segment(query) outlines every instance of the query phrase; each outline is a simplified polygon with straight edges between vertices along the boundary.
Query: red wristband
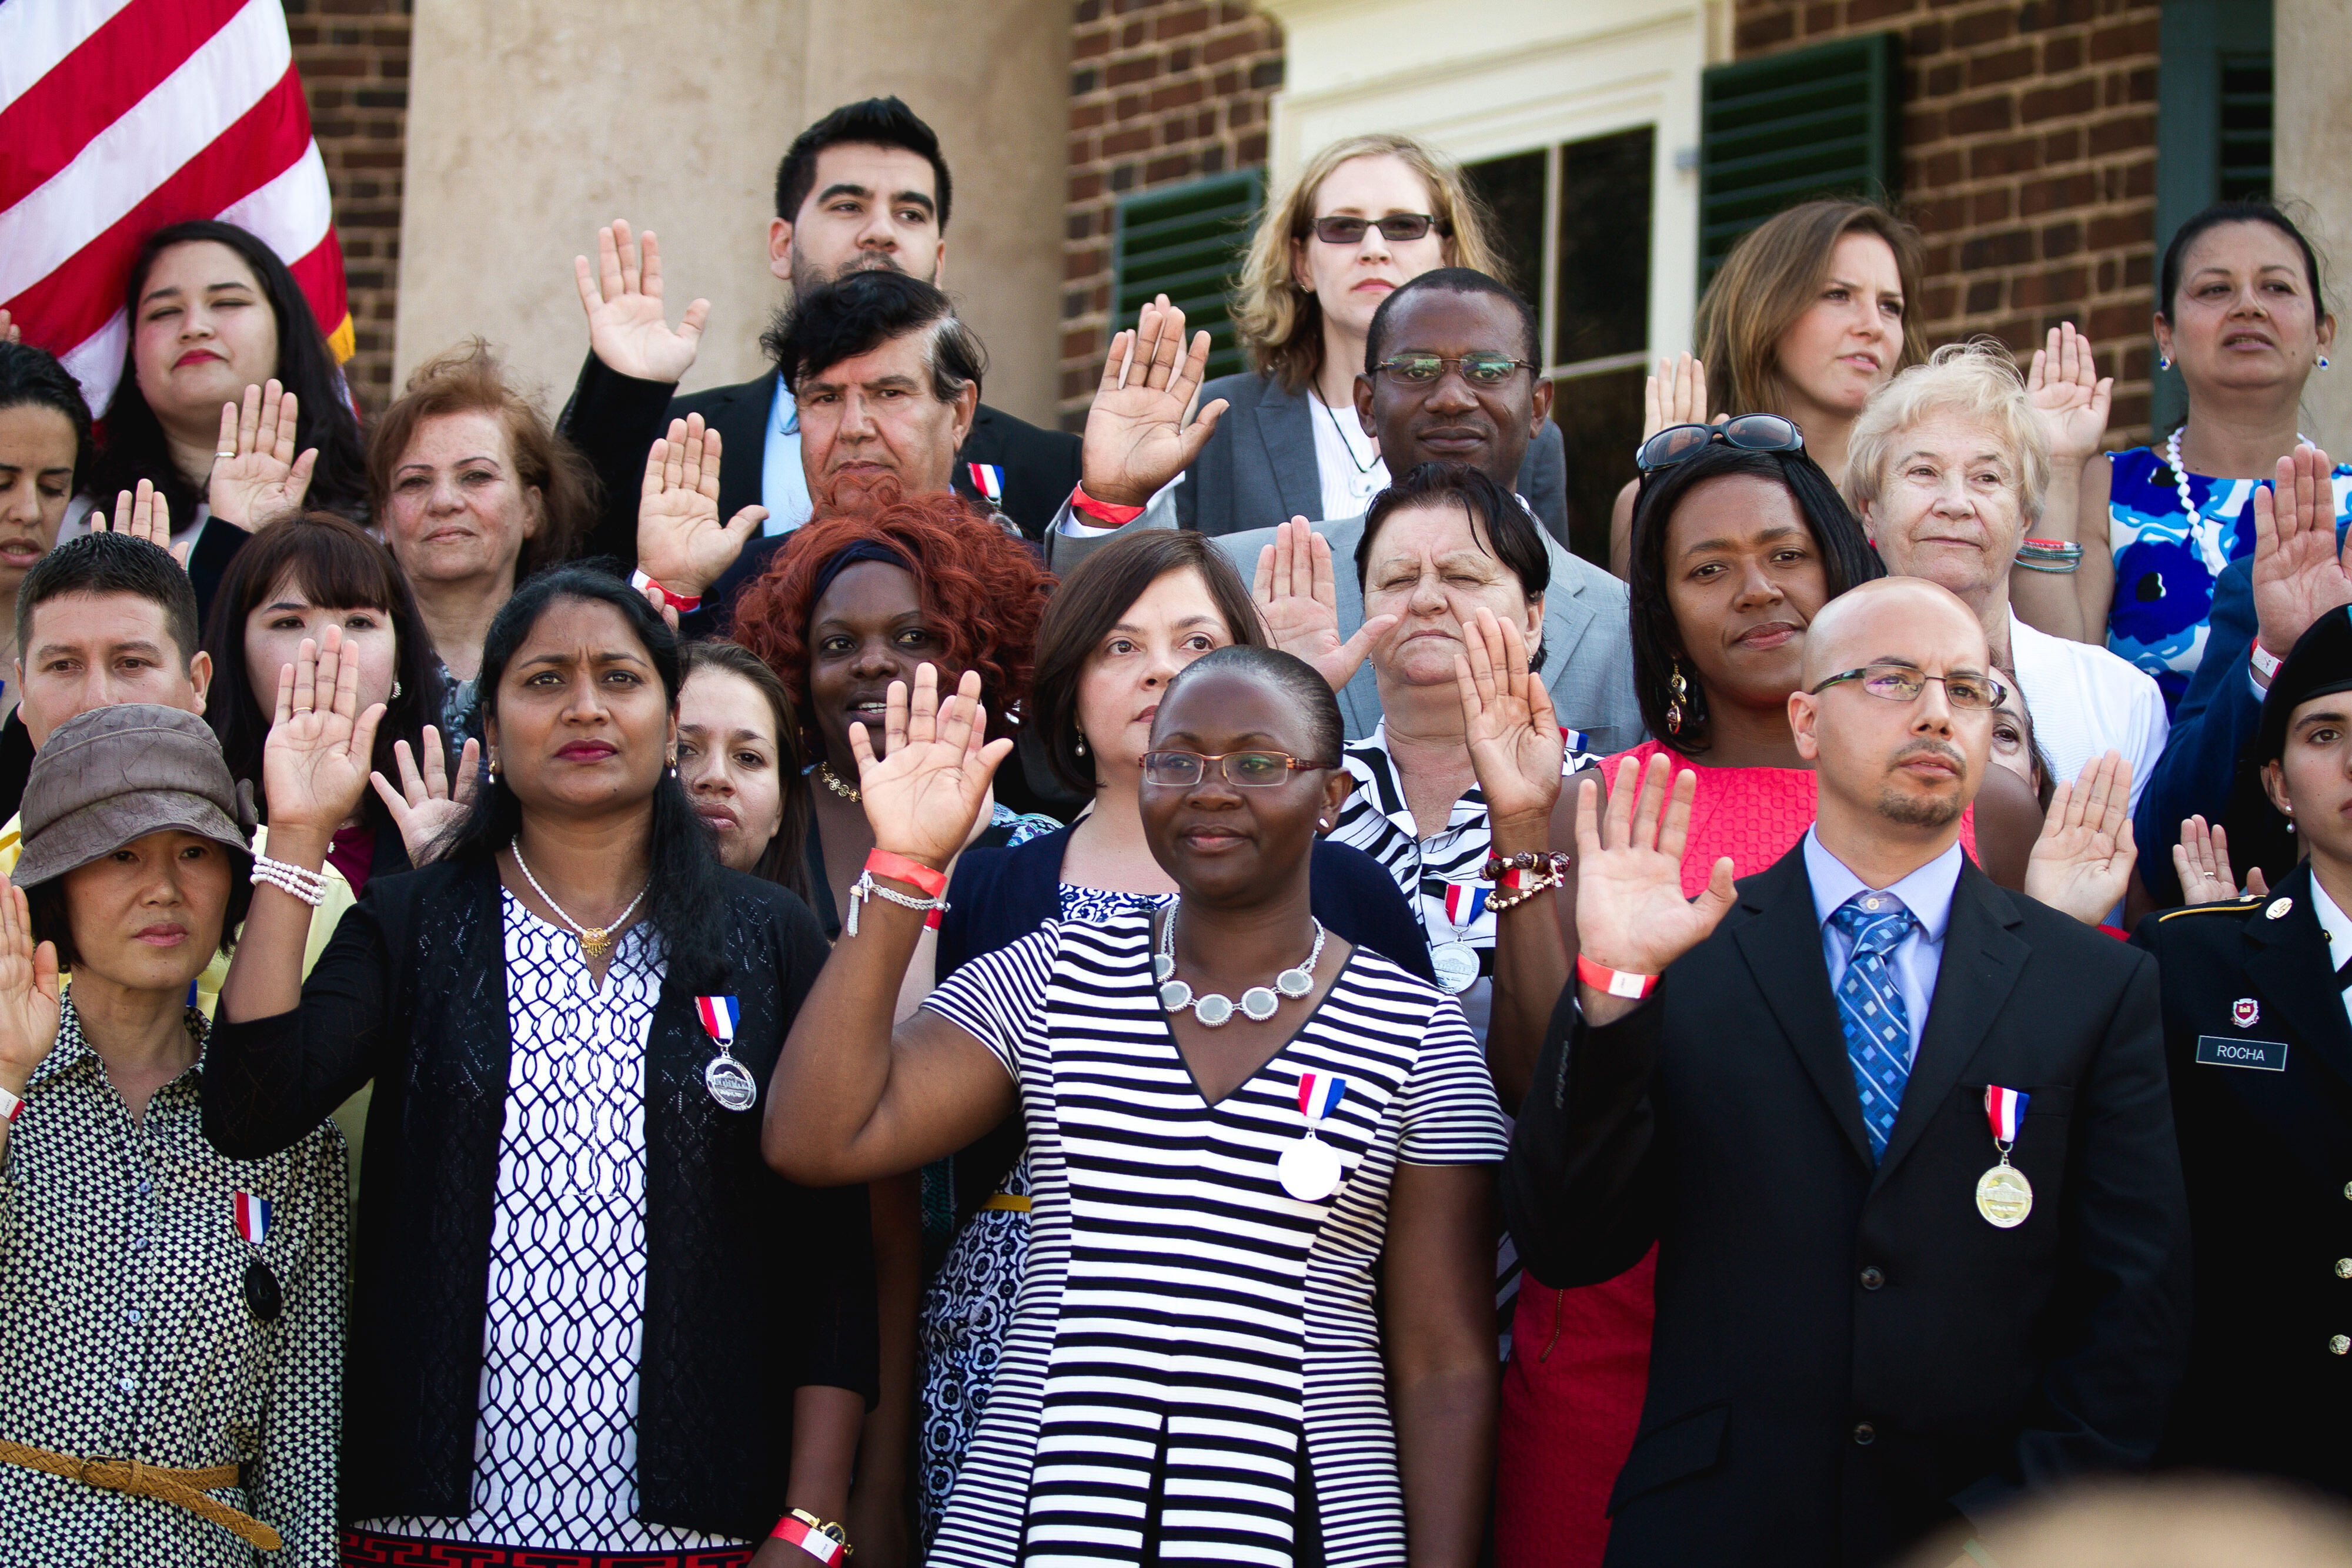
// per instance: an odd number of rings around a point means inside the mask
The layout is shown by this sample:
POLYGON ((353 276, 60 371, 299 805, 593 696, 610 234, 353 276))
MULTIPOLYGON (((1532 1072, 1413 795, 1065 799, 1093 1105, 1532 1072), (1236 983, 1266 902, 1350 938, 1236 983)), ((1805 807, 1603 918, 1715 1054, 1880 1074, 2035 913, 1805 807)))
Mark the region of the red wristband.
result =
POLYGON ((928 912, 925 921, 925 927, 935 932, 942 927, 944 910, 940 908, 933 908, 928 912))
POLYGON ((864 869, 880 876, 887 876, 910 883, 921 891, 926 897, 935 899, 941 897, 948 887, 948 878, 943 873, 933 870, 909 859, 877 848, 868 853, 864 869))
POLYGON ((845 1544, 789 1514, 780 1520, 772 1532, 772 1538, 782 1539, 799 1547, 828 1568, 838 1568, 846 1554, 845 1544))
POLYGON ((1649 996, 1658 983, 1659 976, 1641 975, 1605 967, 1580 953, 1577 961, 1577 973, 1580 980, 1606 994, 1627 999, 1639 999, 1649 996))
POLYGON ((700 596, 688 596, 676 593, 640 569, 634 571, 631 578, 631 586, 641 591, 651 590, 667 606, 682 614, 689 613, 698 609, 702 601, 700 596))
POLYGON ((23 1111, 26 1101, 5 1088, 0 1088, 0 1122, 13 1124, 23 1111))
POLYGON ((2020 541, 2021 548, 2036 548, 2052 551, 2063 551, 2075 548, 2071 541, 2027 538, 2020 541))
POLYGON ((1081 485, 1074 488, 1070 499, 1072 509, 1095 526, 1108 528, 1118 528, 1133 520, 1145 510, 1145 507, 1118 505, 1101 501, 1087 495, 1081 485))

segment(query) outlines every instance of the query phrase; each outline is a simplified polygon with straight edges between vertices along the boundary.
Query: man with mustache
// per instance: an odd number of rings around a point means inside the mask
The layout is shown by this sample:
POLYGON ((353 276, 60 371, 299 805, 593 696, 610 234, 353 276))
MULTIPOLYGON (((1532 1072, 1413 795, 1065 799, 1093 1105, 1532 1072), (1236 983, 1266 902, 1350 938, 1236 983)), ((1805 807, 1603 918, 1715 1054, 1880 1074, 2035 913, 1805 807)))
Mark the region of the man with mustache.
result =
POLYGON ((1905 371, 1872 397, 1851 434, 1845 495, 1893 574, 1933 580, 1959 596, 1979 617, 1995 667, 2014 674, 2054 779, 2073 781, 2087 762, 2114 748, 2131 765, 2132 800, 2137 804, 2164 749, 2168 727, 2161 692, 2151 677, 2103 646, 2050 635, 2020 620, 2011 607, 2010 580, 2027 535, 2041 520, 2052 468, 2046 436, 2012 361, 1998 344, 1971 342, 1940 348, 1927 363, 1905 371))
MULTIPOLYGON (((708 303, 689 304, 675 329, 665 318, 658 248, 650 231, 638 237, 618 221, 600 234, 598 263, 575 259, 576 278, 589 322, 592 351, 560 427, 588 455, 604 485, 605 512, 589 551, 632 559, 646 452, 669 422, 698 413, 721 437, 726 455, 718 502, 722 519, 754 505, 766 508, 761 531, 770 538, 788 533, 808 520, 816 497, 803 472, 806 427, 793 393, 778 369, 750 382, 673 398, 677 384, 694 362, 708 303)), ((886 271, 937 286, 944 275, 953 184, 937 135, 896 97, 843 105, 800 133, 780 163, 765 258, 768 270, 792 286, 793 304, 780 311, 761 342, 772 361, 794 311, 821 287, 863 271, 886 271)), ((1035 538, 1078 476, 1078 441, 1067 433, 1041 429, 986 405, 975 406, 951 460, 953 489, 995 507, 1035 538)))
MULTIPOLYGON (((1819 816, 1795 850, 1737 884, 1727 858, 1696 901, 1684 900, 1678 867, 1698 773, 1685 772, 1668 801, 1663 758, 1638 785, 1630 759, 1609 794, 1605 825, 1592 787, 1578 804, 1577 982, 1560 999, 1506 1170, 1505 1213, 1530 1272, 1556 1288, 1614 1278, 1657 1245, 1657 1320, 1641 1431, 1612 1496, 1611 1568, 1708 1562, 1864 1568, 2047 1482, 2148 1458, 2186 1361, 2187 1212, 2163 1061, 2156 966, 2143 955, 1988 880, 1958 847, 1958 819, 1986 771, 1999 683, 1976 612, 1943 587, 1890 577, 1834 599, 1809 628, 1801 687, 1788 698, 1797 747, 1819 772, 1819 816)), ((1513 917, 1557 928, 1549 899, 1513 917)))
MULTIPOLYGON (((1540 378, 1535 315, 1519 295, 1484 273, 1449 267, 1419 275, 1388 294, 1369 326, 1366 369, 1355 378, 1356 416, 1377 441, 1393 476, 1432 460, 1468 463, 1513 493, 1530 444, 1550 418, 1553 385, 1540 378), (1493 380, 1475 379, 1479 360, 1503 367, 1493 380), (1407 371, 1404 362, 1434 360, 1435 371, 1407 371)), ((1187 426, 1182 414, 1206 368, 1206 334, 1199 334, 1186 354, 1182 312, 1153 306, 1141 312, 1132 363, 1122 376, 1118 341, 1086 427, 1084 478, 1047 536, 1050 565, 1066 576, 1091 548, 1123 526, 1175 527, 1176 510, 1169 485, 1200 451, 1225 404, 1213 401, 1187 426)), ((1551 563, 1541 636, 1545 681, 1562 721, 1585 732, 1588 748, 1603 753, 1636 745, 1645 736, 1633 686, 1624 583, 1567 550, 1548 529, 1537 529, 1551 563)), ((1297 524, 1293 536, 1277 539, 1278 517, 1216 539, 1245 575, 1261 571, 1258 597, 1279 645, 1320 666, 1328 651, 1357 637, 1364 620, 1361 583, 1352 564, 1365 519, 1360 516, 1297 524), (1319 612, 1304 588, 1310 575, 1330 574, 1330 604, 1319 612), (1295 562, 1297 593, 1277 590, 1292 580, 1295 562)), ((1374 676, 1368 663, 1339 691, 1349 739, 1366 737, 1381 717, 1374 676)))

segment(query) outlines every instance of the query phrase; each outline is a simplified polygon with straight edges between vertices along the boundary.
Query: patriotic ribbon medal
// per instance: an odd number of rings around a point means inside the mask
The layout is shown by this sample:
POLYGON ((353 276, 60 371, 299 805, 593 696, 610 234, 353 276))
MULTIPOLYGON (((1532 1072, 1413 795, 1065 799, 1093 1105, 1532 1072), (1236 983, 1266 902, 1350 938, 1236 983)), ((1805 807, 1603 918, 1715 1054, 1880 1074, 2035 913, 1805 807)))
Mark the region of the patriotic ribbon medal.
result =
POLYGON ((2011 1228, 2023 1223, 2031 1212, 2034 1197, 2028 1178, 2010 1164, 2010 1152, 2020 1133, 2031 1096, 2024 1092, 1991 1084, 1986 1089, 1985 1106, 1989 1125, 2000 1156, 1996 1166, 1987 1170, 1977 1183, 1976 1202, 1981 1215, 1990 1223, 2000 1228, 2011 1228))
POLYGON ((740 1001, 735 996, 698 996, 695 1001, 700 1021, 719 1050, 704 1069, 705 1086, 714 1101, 723 1109, 736 1113, 751 1110, 758 1099, 757 1084, 751 1071, 731 1056, 731 1046, 740 1019, 740 1001))
POLYGON ((1003 465, 970 462, 967 466, 973 487, 994 510, 1002 511, 1004 477, 1003 465))
POLYGON ((1453 940, 1432 945, 1431 952, 1433 966, 1440 985, 1450 994, 1458 995, 1466 990, 1479 978, 1480 967, 1477 949, 1460 938, 1483 915, 1492 888, 1483 880, 1446 883, 1443 908, 1455 936, 1453 940))
POLYGON ((1336 1191, 1344 1171, 1340 1155, 1316 1136, 1316 1127, 1343 1102, 1348 1081, 1325 1073, 1310 1071, 1300 1074, 1297 1100, 1307 1126, 1303 1136, 1282 1154, 1277 1169, 1279 1182, 1290 1196, 1303 1202, 1319 1202, 1336 1191))
POLYGON ((232 1196, 232 1217, 237 1233, 255 1251, 243 1275, 242 1289, 246 1302, 258 1322, 266 1324, 275 1321, 283 1309, 282 1292, 261 1254, 270 1225, 272 1207, 270 1201, 254 1193, 237 1189, 232 1196))

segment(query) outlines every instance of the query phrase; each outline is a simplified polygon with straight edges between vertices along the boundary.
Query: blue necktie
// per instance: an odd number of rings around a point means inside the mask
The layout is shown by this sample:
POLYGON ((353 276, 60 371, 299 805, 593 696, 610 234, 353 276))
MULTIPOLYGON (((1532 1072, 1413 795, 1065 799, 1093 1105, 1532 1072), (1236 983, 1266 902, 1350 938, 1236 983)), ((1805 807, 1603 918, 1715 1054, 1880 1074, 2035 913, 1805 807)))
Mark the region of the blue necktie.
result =
POLYGON ((1909 1071, 1909 1026, 1906 1009, 1887 956, 1909 931, 1913 917, 1902 902, 1889 894, 1866 892, 1856 895, 1834 912, 1831 919, 1853 939, 1853 953, 1836 993, 1841 1021, 1874 1164, 1881 1159, 1896 1119, 1909 1071))

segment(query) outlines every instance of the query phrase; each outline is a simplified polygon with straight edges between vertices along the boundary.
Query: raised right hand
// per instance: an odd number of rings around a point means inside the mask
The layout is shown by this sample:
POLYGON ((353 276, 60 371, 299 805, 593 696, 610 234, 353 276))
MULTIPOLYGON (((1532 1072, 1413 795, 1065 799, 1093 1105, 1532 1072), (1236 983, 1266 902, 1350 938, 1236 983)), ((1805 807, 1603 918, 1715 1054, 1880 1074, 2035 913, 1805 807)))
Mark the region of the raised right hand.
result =
POLYGON ((652 444, 641 491, 636 543, 639 569, 676 594, 698 598, 736 561, 753 531, 769 514, 763 506, 747 506, 722 526, 718 513, 721 449, 720 434, 705 428, 700 413, 670 421, 667 436, 652 444))
POLYGON ((1710 934, 1734 902, 1732 861, 1727 855, 1715 862, 1708 883, 1695 900, 1685 901, 1681 888, 1681 869, 1697 772, 1687 768, 1668 791, 1671 760, 1664 754, 1651 758, 1645 773, 1633 758, 1622 758, 1601 821, 1599 783, 1590 779, 1579 780, 1576 830, 1578 848, 1577 928, 1580 952, 1605 967, 1654 977, 1710 934))
MULTIPOLYGON (((1671 425, 1708 423, 1706 373, 1703 363, 1685 351, 1672 361, 1662 357, 1656 373, 1645 378, 1643 442, 1671 425)), ((1724 423, 1729 416, 1718 415, 1714 423, 1724 423)))
POLYGON ((371 774, 373 785, 400 831, 412 865, 421 867, 430 862, 438 840, 468 811, 478 783, 480 742, 468 737, 461 749, 455 789, 451 789, 443 745, 436 727, 425 726, 421 734, 424 757, 422 770, 405 740, 396 740, 394 752, 402 784, 396 789, 380 770, 371 774))
POLYGON ((1516 623, 1499 621, 1489 609, 1480 608, 1466 630, 1465 653, 1454 660, 1468 746, 1480 789, 1494 822, 1549 822, 1561 787, 1566 742, 1544 683, 1531 674, 1526 645, 1516 623))
POLYGON ((1137 329, 1118 333, 1110 343, 1104 371, 1086 423, 1082 443, 1082 484, 1089 497, 1113 505, 1141 506, 1195 460, 1228 404, 1222 399, 1211 402, 1187 427, 1184 413, 1205 378, 1211 335, 1200 331, 1185 350, 1183 313, 1162 295, 1140 310, 1137 329))
MULTIPOLYGON (((2231 869, 2225 829, 2217 821, 2209 826, 2206 819, 2197 814, 2182 821, 2180 839, 2171 852, 2183 894, 2184 905, 2231 901, 2242 895, 2231 869)), ((2267 882, 2260 865, 2249 869, 2243 895, 2266 896, 2267 882)))
POLYGON ((852 723, 848 735, 859 774, 859 792, 877 848, 943 870, 969 840, 975 820, 989 802, 992 772, 1015 744, 1010 737, 988 742, 979 673, 965 671, 958 693, 942 701, 938 695, 938 668, 928 663, 919 665, 911 695, 904 682, 892 682, 886 699, 885 735, 887 756, 877 757, 864 723, 852 723))
POLYGON ((358 707, 359 650, 342 646, 341 626, 329 625, 320 642, 304 639, 294 662, 280 668, 272 727, 264 743, 263 786, 272 828, 309 830, 331 836, 356 810, 370 781, 373 744, 385 705, 374 703, 362 714, 358 707))
POLYGON ((20 1095, 30 1075, 52 1051, 59 1032, 61 996, 56 947, 50 941, 34 945, 27 901, 24 893, 0 875, 0 1085, 20 1095))
POLYGON ((2261 647, 2284 659, 2302 635, 2324 612, 2352 601, 2352 556, 2340 552, 2336 536, 2330 465, 2326 452, 2301 444, 2277 464, 2273 486, 2256 489, 2253 498, 2256 540, 2251 580, 2261 647))
POLYGON ((645 381, 676 383, 695 362, 700 335, 710 308, 707 299, 694 299, 673 331, 664 314, 662 276, 656 235, 648 229, 635 242, 626 221, 618 219, 598 232, 598 263, 593 270, 586 256, 574 256, 575 280, 588 321, 592 351, 609 370, 645 381))

